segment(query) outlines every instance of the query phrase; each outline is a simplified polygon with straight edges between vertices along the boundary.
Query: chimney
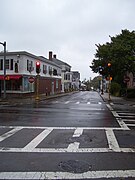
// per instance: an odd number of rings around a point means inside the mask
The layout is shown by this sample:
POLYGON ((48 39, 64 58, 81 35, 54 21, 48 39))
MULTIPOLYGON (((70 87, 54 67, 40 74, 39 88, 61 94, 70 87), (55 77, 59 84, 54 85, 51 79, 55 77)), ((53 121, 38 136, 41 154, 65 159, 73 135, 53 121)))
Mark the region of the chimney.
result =
POLYGON ((49 51, 49 60, 52 60, 52 56, 53 52, 51 51, 49 51))
POLYGON ((55 55, 54 53, 53 58, 56 59, 56 54, 55 55))

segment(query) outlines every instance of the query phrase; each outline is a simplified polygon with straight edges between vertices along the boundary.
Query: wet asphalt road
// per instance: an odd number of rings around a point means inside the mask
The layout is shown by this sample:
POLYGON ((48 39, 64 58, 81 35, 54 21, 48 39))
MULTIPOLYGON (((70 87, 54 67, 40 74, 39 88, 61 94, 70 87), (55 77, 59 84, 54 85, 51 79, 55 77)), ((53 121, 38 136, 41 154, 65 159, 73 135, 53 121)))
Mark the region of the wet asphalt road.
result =
POLYGON ((15 103, 0 106, 0 179, 57 179, 128 179, 135 179, 135 133, 134 128, 135 112, 128 110, 118 109, 116 104, 111 105, 105 103, 97 92, 87 92, 85 91, 53 99, 32 103, 30 101, 24 104, 21 102, 17 104, 15 103))

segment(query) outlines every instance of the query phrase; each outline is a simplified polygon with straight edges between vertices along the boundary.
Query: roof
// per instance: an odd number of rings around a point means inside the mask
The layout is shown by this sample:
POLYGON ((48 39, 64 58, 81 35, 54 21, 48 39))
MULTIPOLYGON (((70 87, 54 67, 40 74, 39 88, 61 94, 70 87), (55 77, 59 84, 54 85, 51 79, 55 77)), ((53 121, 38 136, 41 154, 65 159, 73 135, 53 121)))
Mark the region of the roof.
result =
MULTIPOLYGON (((26 51, 16 51, 14 52, 6 52, 7 57, 8 56, 15 55, 24 55, 28 56, 32 58, 34 58, 38 60, 40 60, 47 63, 55 66, 61 68, 61 66, 58 66, 60 65, 56 63, 51 60, 48 59, 43 56, 37 56, 26 51)), ((4 52, 0 52, 0 56, 4 56, 4 52)))
POLYGON ((59 65, 65 65, 70 67, 70 68, 72 67, 68 64, 58 59, 54 58, 52 58, 53 62, 57 63, 59 65))

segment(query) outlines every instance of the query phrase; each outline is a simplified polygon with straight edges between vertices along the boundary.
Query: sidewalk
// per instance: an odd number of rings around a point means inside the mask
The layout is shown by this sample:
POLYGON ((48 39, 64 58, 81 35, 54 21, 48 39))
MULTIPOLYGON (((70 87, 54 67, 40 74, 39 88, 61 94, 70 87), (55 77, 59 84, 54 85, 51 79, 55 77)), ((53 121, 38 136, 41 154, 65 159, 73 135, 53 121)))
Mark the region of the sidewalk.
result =
POLYGON ((110 95, 110 101, 109 98, 109 94, 107 93, 103 93, 105 94, 100 94, 100 95, 105 102, 107 102, 117 104, 124 104, 128 105, 133 106, 135 107, 135 99, 133 98, 129 99, 128 97, 128 99, 124 97, 117 97, 110 95))
POLYGON ((46 96, 46 94, 39 95, 39 100, 36 100, 36 96, 35 95, 23 97, 16 97, 8 98, 4 99, 0 98, 0 104, 4 104, 17 103, 25 103, 30 102, 32 103, 41 101, 54 98, 60 97, 73 94, 73 93, 77 93, 79 91, 74 91, 72 92, 64 93, 56 94, 48 96, 46 96))

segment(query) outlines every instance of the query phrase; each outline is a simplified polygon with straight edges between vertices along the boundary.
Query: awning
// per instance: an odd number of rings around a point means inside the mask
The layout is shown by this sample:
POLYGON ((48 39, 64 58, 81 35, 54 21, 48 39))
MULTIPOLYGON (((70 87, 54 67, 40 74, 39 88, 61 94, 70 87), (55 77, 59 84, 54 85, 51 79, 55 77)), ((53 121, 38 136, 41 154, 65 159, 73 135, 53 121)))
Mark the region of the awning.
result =
MULTIPOLYGON (((14 80, 12 79, 17 80, 19 79, 23 76, 21 75, 6 75, 5 80, 14 80)), ((4 80, 4 75, 0 75, 0 80, 4 80)))

